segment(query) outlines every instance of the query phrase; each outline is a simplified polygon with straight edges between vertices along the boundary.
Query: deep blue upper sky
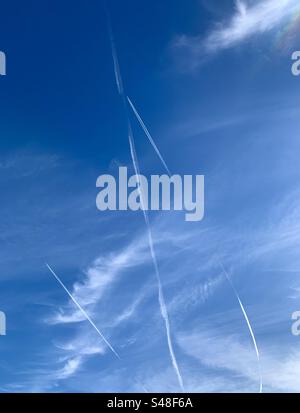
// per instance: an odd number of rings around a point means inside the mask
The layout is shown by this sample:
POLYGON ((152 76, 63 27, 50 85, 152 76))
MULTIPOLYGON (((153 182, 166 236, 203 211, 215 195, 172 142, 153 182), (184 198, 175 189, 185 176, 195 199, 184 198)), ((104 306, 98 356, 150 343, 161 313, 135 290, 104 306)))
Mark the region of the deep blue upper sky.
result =
MULTIPOLYGON (((291 75, 291 53, 300 48, 299 7, 296 0, 253 0, 236 2, 229 0, 107 0, 126 93, 132 98, 172 171, 184 174, 204 174, 206 181, 205 219, 199 223, 185 223, 182 214, 150 214, 156 251, 170 319, 175 352, 186 391, 259 391, 259 370, 253 344, 238 302, 220 266, 220 260, 233 280, 250 318, 260 352, 264 389, 268 391, 299 391, 300 339, 291 335, 291 314, 299 309, 300 190, 299 185, 299 97, 300 79, 291 75)), ((7 314, 7 335, 0 338, 0 390, 8 391, 179 391, 178 382, 170 360, 164 326, 158 305, 157 288, 142 213, 100 213, 96 208, 96 178, 103 173, 116 173, 119 165, 132 167, 122 103, 116 89, 110 45, 102 1, 12 1, 1 4, 0 23, 0 49, 7 55, 7 76, 0 77, 0 185, 2 193, 0 215, 0 309, 7 314), (45 261, 53 267, 121 356, 118 361, 84 319, 46 267, 45 261)), ((138 156, 143 173, 163 173, 163 168, 136 121, 132 116, 138 156)))

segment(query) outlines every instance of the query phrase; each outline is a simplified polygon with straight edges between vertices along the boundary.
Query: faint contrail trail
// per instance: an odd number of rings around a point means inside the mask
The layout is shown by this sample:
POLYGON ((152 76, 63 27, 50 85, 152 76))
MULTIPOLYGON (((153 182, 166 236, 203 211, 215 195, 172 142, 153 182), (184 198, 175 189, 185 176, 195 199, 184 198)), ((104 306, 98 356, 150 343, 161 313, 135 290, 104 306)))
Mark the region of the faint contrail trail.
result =
POLYGON ((118 359, 121 359, 117 352, 115 350, 112 346, 100 331, 91 319, 87 313, 81 306, 69 291, 51 267, 46 263, 46 266, 56 279, 63 288, 74 303, 79 309, 92 326, 96 331, 98 334, 118 359))
POLYGON ((124 96, 124 91, 122 79, 119 64, 119 62, 115 45, 114 37, 112 27, 109 10, 107 5, 106 0, 104 0, 104 6, 106 17, 107 22, 107 26, 109 37, 111 48, 114 66, 114 71, 117 87, 120 95, 124 96))
POLYGON ((261 367, 260 356, 256 340, 250 321, 237 291, 229 275, 221 262, 220 263, 223 272, 232 288, 237 299, 247 324, 252 339, 256 354, 258 362, 260 379, 260 391, 258 392, 262 393, 263 391, 263 386, 262 371, 261 367))
MULTIPOLYGON (((155 252, 151 228, 148 215, 146 210, 144 206, 143 194, 141 190, 140 182, 138 182, 139 191, 141 200, 144 217, 147 230, 149 246, 152 259, 158 284, 159 300, 161 314, 165 324, 168 346, 173 367, 176 373, 180 387, 184 393, 184 389, 183 380, 179 368, 173 346, 169 318, 164 296, 157 260, 155 252)), ((129 139, 131 155, 134 167, 137 180, 140 175, 140 170, 135 148, 131 127, 129 129, 129 139)))
MULTIPOLYGON (((173 367, 177 376, 180 387, 184 391, 183 381, 182 378, 174 351, 168 314, 165 302, 161 280, 157 261, 154 246, 151 228, 147 212, 144 206, 143 196, 140 184, 138 181, 138 187, 140 195, 144 217, 147 230, 150 250, 158 285, 159 299, 160 309, 162 317, 165 323, 166 333, 169 351, 173 367)), ((129 115, 128 106, 119 64, 111 23, 107 5, 105 5, 109 35, 112 51, 112 55, 114 63, 114 67, 117 86, 122 99, 127 120, 128 134, 131 156, 137 180, 139 180, 140 170, 137 156, 135 146, 132 128, 129 115)))
POLYGON ((171 173, 167 165, 158 148, 152 137, 145 124, 138 112, 136 108, 131 99, 127 96, 127 99, 133 111, 145 134, 149 140, 153 148, 157 154, 167 172, 170 177, 171 175, 171 173))

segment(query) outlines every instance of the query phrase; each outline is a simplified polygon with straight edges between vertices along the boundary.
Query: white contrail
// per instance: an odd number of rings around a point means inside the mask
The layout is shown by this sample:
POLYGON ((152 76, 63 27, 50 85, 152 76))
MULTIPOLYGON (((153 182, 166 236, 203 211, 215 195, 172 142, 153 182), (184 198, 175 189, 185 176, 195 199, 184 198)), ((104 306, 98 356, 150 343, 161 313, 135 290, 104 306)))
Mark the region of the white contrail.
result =
MULTIPOLYGON (((165 324, 168 346, 173 367, 176 373, 180 387, 184 393, 184 389, 183 380, 180 372, 175 353, 174 352, 171 334, 170 323, 167 309, 164 296, 160 275, 156 256, 154 246, 151 228, 148 215, 146 210, 144 206, 143 194, 140 188, 141 188, 139 181, 138 184, 139 191, 147 232, 149 245, 158 285, 159 301, 161 314, 165 324)), ((134 140, 131 128, 129 124, 129 140, 131 155, 135 172, 137 179, 140 175, 140 170, 135 148, 134 140)))
POLYGON ((158 148, 152 137, 145 124, 138 112, 136 108, 131 99, 127 96, 127 99, 133 111, 145 134, 149 140, 153 148, 161 161, 169 176, 171 176, 171 173, 167 165, 158 148))
POLYGON ((63 288, 74 303, 79 309, 92 326, 96 331, 98 334, 110 349, 118 359, 121 359, 119 355, 108 341, 100 331, 91 319, 87 313, 81 306, 69 291, 51 267, 46 263, 46 266, 56 279, 63 288))
POLYGON ((115 78, 119 94, 123 96, 124 95, 124 91, 122 79, 120 71, 119 63, 116 49, 115 44, 110 17, 110 16, 107 5, 105 0, 104 5, 107 22, 107 26, 112 53, 114 68, 114 70, 115 78))
MULTIPOLYGON (((154 247, 152 233, 148 215, 144 206, 143 195, 141 191, 140 183, 138 183, 139 192, 146 226, 147 230, 150 250, 156 276, 158 284, 159 300, 161 314, 165 324, 168 346, 171 359, 180 386, 183 392, 184 392, 183 380, 180 372, 174 351, 173 346, 170 327, 169 319, 164 297, 159 271, 154 247)), ((107 21, 112 51, 117 86, 123 102, 125 112, 127 117, 128 127, 128 134, 131 156, 136 176, 138 180, 140 173, 138 160, 135 147, 131 123, 129 117, 128 106, 123 84, 119 62, 115 45, 113 33, 107 7, 106 6, 107 21)))
POLYGON ((261 367, 260 356, 256 340, 250 321, 237 291, 232 281, 224 267, 222 263, 220 262, 221 267, 223 272, 232 288, 237 299, 247 324, 252 339, 256 354, 258 362, 260 379, 260 391, 258 392, 262 393, 263 391, 263 386, 262 371, 261 367))

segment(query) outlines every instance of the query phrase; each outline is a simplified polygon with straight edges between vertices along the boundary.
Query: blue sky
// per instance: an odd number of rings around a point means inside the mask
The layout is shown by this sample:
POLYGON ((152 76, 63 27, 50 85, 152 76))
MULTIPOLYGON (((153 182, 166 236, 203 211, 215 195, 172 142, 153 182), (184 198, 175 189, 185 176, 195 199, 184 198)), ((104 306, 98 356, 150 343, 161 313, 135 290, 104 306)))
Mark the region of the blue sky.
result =
MULTIPOLYGON (((299 392, 300 339, 291 334, 291 314, 300 309, 299 250, 300 245, 299 98, 300 79, 291 75, 291 54, 300 47, 300 8, 297 0, 253 0, 236 2, 229 0, 163 0, 109 0, 108 5, 126 91, 137 107, 173 173, 205 175, 205 219, 197 223, 185 222, 182 214, 168 212, 149 215, 170 324, 174 351, 186 392, 259 392, 259 367, 250 334, 237 299, 221 267, 220 261, 230 276, 249 316, 259 349, 264 392, 299 392)), ((0 338, 0 391, 99 392, 181 391, 170 357, 165 328, 158 302, 158 289, 142 212, 99 212, 96 207, 96 178, 103 173, 116 174, 120 165, 129 167, 133 173, 122 103, 115 84, 113 64, 102 1, 81 2, 39 1, 22 2, 13 0, 2 5, 0 20, 0 47, 7 55, 7 75, 0 78, 1 123, 0 182, 2 192, 0 230, 1 248, 0 309, 7 315, 7 335, 0 338), (45 266, 46 261, 53 268, 119 354, 120 360, 107 347, 45 266)), ((132 116, 136 149, 143 174, 164 173, 163 167, 136 121, 132 116)))

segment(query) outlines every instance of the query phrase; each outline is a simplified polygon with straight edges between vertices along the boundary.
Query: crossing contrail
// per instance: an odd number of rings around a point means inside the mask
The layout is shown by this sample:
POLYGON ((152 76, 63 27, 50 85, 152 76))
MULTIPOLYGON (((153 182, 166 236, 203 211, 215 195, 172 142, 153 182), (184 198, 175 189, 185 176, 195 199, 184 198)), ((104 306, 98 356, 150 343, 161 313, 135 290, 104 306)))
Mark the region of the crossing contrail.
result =
POLYGON ((112 346, 102 333, 100 331, 87 313, 77 301, 57 275, 51 267, 46 263, 46 266, 48 269, 59 283, 66 292, 73 302, 78 308, 96 331, 101 338, 106 344, 109 348, 119 360, 121 359, 119 355, 112 346))
MULTIPOLYGON (((159 270, 158 264, 155 252, 153 238, 150 224, 148 215, 146 210, 144 206, 143 194, 141 190, 141 186, 139 182, 138 183, 139 191, 141 200, 144 217, 147 230, 149 246, 154 268, 158 285, 159 301, 160 309, 162 317, 165 323, 166 332, 169 351, 172 363, 174 369, 180 386, 182 391, 184 392, 183 380, 181 375, 176 357, 173 346, 170 324, 167 308, 165 301, 159 270)), ((131 128, 129 128, 129 140, 131 155, 135 171, 136 177, 140 176, 140 170, 135 148, 135 146, 131 128)))
MULTIPOLYGON (((150 251, 157 280, 159 301, 161 315, 164 321, 165 325, 168 347, 171 360, 174 369, 181 389, 184 391, 183 380, 179 368, 173 346, 169 318, 164 296, 157 260, 155 252, 151 228, 148 215, 144 206, 143 195, 140 184, 138 181, 138 186, 142 205, 143 213, 147 231, 150 251)), ((136 152, 131 122, 130 121, 128 103, 124 89, 122 77, 112 29, 108 10, 106 5, 107 22, 112 52, 116 82, 118 90, 123 102, 124 110, 127 118, 128 136, 131 156, 137 180, 140 175, 140 171, 139 164, 136 152)))
POLYGON ((252 339, 256 354, 259 368, 260 384, 260 391, 258 392, 262 393, 263 391, 263 386, 262 371, 261 367, 260 356, 255 336, 248 316, 244 307, 237 291, 232 281, 224 267, 222 263, 220 262, 221 267, 223 272, 227 279, 238 301, 243 314, 245 319, 252 339))
POLYGON ((149 140, 154 150, 158 156, 163 165, 169 176, 171 176, 171 173, 167 165, 158 148, 156 144, 146 126, 144 122, 138 112, 136 108, 131 99, 127 96, 127 99, 133 111, 145 134, 149 140))

